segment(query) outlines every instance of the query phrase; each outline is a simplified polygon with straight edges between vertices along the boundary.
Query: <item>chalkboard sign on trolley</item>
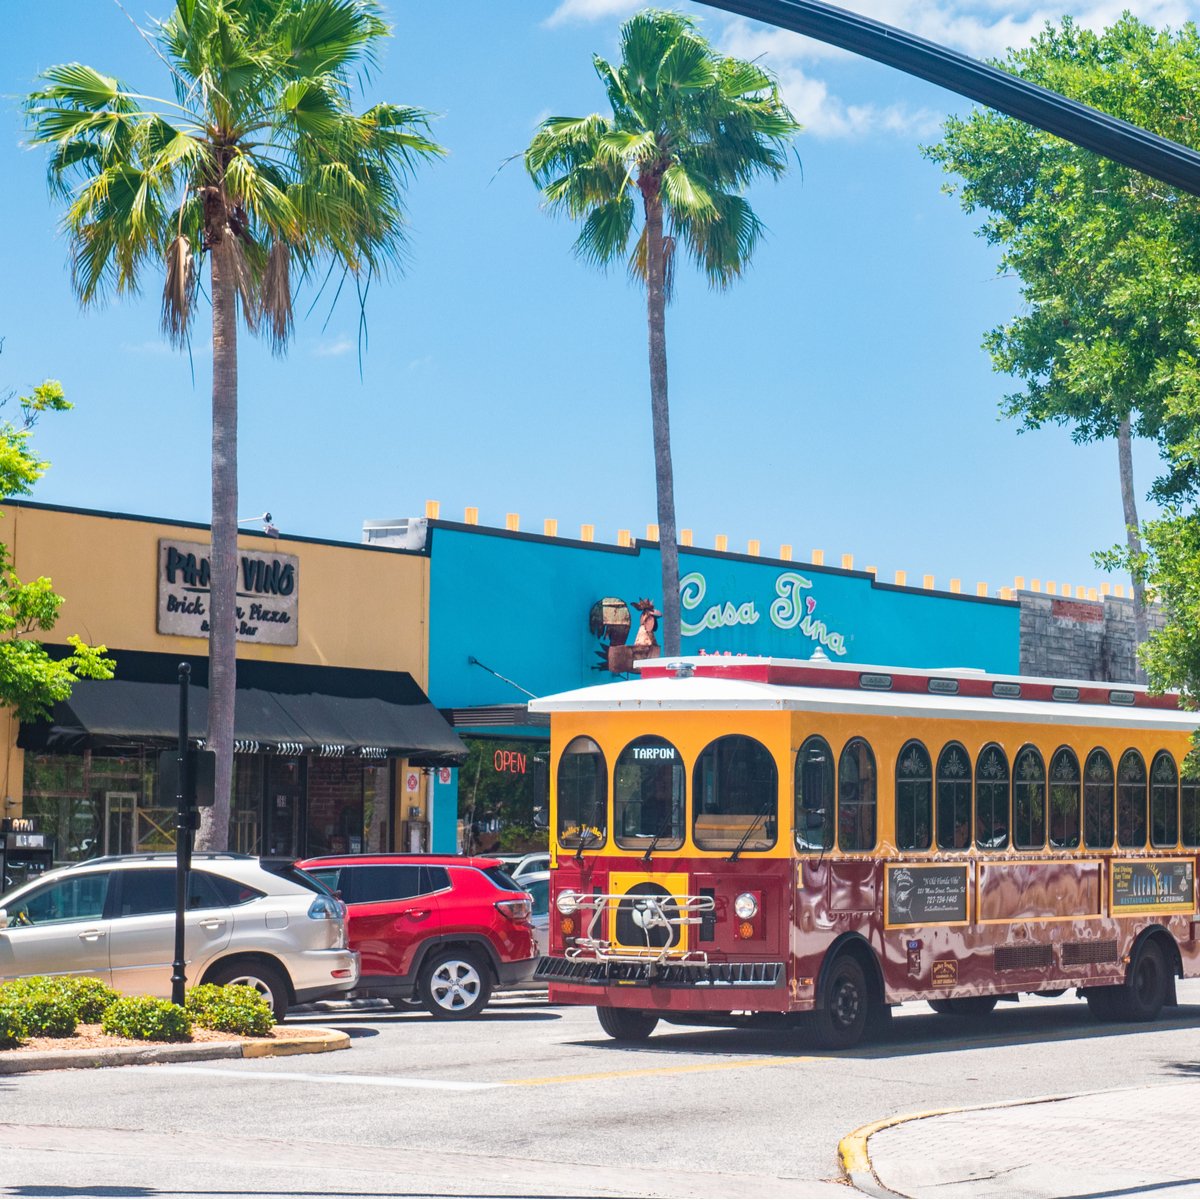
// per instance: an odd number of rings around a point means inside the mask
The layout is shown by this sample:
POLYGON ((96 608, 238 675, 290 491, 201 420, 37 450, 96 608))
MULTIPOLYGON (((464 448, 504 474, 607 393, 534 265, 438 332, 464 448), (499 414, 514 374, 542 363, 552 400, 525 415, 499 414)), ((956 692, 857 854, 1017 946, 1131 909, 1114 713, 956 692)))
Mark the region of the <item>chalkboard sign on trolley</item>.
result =
POLYGON ((890 927, 911 927, 923 925, 966 924, 968 915, 968 869, 966 865, 889 865, 886 869, 886 924, 890 927))

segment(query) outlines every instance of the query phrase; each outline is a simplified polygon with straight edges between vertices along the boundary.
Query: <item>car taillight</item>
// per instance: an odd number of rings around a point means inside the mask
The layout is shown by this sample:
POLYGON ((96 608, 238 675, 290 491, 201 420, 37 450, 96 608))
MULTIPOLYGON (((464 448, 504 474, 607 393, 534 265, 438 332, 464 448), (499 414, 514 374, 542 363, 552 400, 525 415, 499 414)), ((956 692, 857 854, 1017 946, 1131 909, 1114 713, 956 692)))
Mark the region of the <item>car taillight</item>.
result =
POLYGON ((329 897, 323 896, 317 896, 310 905, 307 915, 310 919, 319 920, 342 920, 344 913, 340 902, 329 897))
POLYGON ((530 917, 532 910, 532 902, 527 899, 510 899, 495 902, 495 908, 514 920, 525 920, 530 917))

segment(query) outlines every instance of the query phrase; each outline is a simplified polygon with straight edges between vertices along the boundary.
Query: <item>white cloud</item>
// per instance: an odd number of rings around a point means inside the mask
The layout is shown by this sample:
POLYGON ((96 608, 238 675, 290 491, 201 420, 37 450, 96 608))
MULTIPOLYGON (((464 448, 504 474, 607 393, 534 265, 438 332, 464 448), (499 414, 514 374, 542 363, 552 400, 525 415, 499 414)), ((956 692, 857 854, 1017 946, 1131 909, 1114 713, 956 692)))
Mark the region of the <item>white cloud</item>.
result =
POLYGON ((643 6, 636 0, 562 0, 543 24, 550 27, 572 22, 585 22, 616 17, 623 17, 643 6))
POLYGON ((331 341, 327 340, 320 342, 313 348, 312 352, 315 356, 324 357, 335 357, 344 355, 355 349, 356 343, 348 335, 342 334, 331 341))

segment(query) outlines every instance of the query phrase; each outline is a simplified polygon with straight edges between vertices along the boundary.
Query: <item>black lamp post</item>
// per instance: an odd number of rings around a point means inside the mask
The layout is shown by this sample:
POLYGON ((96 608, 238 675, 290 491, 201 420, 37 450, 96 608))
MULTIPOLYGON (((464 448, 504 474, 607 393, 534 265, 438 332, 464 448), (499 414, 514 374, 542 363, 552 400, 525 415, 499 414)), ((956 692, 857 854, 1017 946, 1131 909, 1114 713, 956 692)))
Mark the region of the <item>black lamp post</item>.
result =
POLYGON ((172 977, 172 1002, 180 1006, 185 1003, 185 915, 194 821, 188 775, 189 764, 188 741, 188 694, 191 665, 183 661, 179 666, 179 724, 177 789, 176 800, 176 876, 175 941, 172 977))

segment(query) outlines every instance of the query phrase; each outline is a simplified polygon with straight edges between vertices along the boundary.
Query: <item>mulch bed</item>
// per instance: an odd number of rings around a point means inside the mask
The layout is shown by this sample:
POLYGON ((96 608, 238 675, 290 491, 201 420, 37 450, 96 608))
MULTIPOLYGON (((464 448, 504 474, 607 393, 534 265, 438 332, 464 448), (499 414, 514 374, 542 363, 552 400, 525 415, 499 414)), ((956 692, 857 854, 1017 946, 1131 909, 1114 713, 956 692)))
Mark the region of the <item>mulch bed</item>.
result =
POLYGON ((246 1037, 232 1033, 196 1028, 188 1041, 169 1043, 127 1038, 103 1033, 100 1024, 79 1024, 73 1037, 64 1038, 34 1037, 26 1039, 16 1048, 0 1051, 2 1055, 17 1054, 23 1051, 58 1051, 74 1049, 93 1049, 107 1047, 148 1046, 174 1044, 188 1044, 243 1041, 253 1043, 282 1041, 311 1036, 311 1029, 301 1026, 275 1026, 268 1037, 246 1037))

